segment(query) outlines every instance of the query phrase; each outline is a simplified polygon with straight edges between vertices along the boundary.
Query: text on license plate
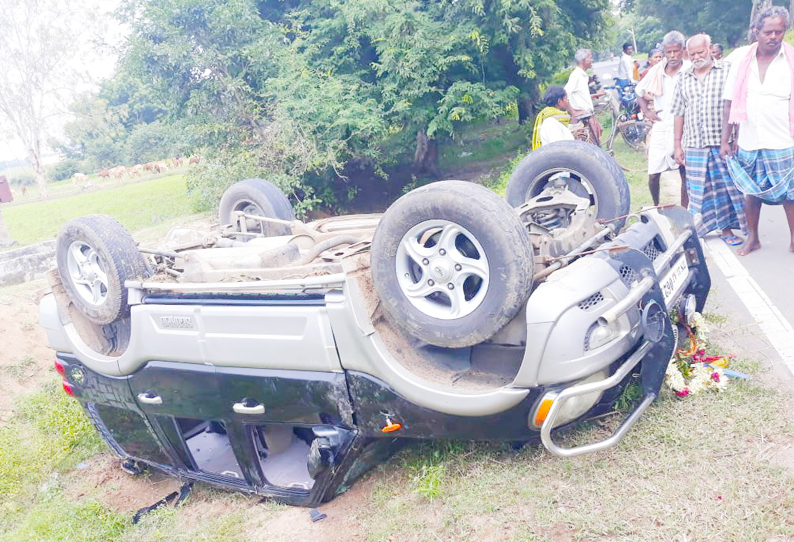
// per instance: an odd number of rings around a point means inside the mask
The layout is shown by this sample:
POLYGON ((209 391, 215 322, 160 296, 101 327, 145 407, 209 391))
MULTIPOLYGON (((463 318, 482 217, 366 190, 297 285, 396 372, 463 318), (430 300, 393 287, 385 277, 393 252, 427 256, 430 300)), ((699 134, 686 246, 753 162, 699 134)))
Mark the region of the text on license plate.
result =
POLYGON ((671 269, 667 272, 660 283, 665 303, 669 307, 673 297, 685 282, 688 275, 688 267, 686 258, 683 254, 673 265, 671 269))

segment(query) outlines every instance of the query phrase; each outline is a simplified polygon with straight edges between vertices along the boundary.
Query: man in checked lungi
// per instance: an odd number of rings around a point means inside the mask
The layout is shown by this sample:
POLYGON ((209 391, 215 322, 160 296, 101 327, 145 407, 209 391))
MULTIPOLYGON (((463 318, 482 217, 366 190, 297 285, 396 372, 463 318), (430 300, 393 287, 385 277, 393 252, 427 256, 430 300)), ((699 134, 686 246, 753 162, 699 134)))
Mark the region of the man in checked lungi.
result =
POLYGON ((761 11, 753 22, 752 31, 758 41, 732 53, 733 62, 724 88, 725 108, 721 143, 721 155, 727 158, 729 172, 738 189, 745 194, 748 236, 737 254, 745 255, 761 247, 758 232, 761 203, 783 204, 791 236, 790 251, 794 253, 794 93, 792 87, 794 80, 794 47, 783 42, 789 19, 788 10, 779 6, 774 6, 761 11))
POLYGON ((674 151, 676 162, 686 166, 689 199, 688 208, 693 215, 701 214, 702 225, 698 233, 702 236, 714 230, 719 230, 721 239, 731 246, 742 245, 743 239, 733 234, 733 229, 744 229, 744 197, 736 188, 729 175, 725 161, 719 154, 722 133, 724 102, 723 97, 724 87, 729 71, 729 64, 713 60, 711 53, 711 38, 703 33, 690 38, 685 45, 693 67, 683 72, 675 91, 672 108, 674 118, 674 151))

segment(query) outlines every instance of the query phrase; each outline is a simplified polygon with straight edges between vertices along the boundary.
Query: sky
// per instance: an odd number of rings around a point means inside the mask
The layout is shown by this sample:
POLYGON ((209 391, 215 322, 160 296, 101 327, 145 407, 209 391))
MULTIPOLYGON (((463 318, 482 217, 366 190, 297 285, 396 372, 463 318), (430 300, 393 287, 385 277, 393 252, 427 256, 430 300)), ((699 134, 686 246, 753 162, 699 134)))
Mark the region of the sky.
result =
MULTIPOLYGON (((90 75, 91 81, 77 91, 96 90, 100 81, 109 77, 113 74, 117 59, 116 49, 123 41, 126 35, 126 29, 111 16, 112 11, 118 6, 120 0, 79 0, 86 3, 94 2, 95 12, 104 24, 98 25, 90 31, 92 39, 100 39, 108 45, 100 47, 96 46, 91 48, 92 55, 82 55, 74 60, 77 67, 81 68, 90 75)), ((27 153, 24 146, 14 135, 5 130, 0 132, 0 161, 13 161, 27 158, 27 153)), ((52 123, 52 133, 56 138, 60 133, 60 128, 71 119, 66 115, 58 115, 52 123)), ((45 162, 50 163, 56 162, 61 158, 49 149, 46 153, 45 162)))

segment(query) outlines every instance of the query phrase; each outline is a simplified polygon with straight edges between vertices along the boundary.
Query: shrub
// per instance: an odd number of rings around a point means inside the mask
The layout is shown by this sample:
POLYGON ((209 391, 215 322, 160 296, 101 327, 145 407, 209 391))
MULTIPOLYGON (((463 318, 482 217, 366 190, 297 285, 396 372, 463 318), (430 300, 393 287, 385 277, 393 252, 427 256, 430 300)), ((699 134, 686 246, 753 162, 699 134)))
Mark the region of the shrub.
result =
POLYGON ((69 158, 61 161, 49 168, 48 175, 52 181, 62 181, 71 178, 76 173, 80 171, 81 164, 78 160, 69 158))

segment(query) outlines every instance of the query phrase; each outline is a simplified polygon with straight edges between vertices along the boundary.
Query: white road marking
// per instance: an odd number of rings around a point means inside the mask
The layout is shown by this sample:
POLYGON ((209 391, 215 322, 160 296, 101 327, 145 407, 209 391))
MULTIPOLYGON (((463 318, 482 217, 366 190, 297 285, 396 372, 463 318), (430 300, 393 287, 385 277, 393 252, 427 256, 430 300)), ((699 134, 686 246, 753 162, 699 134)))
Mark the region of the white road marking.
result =
POLYGON ((719 237, 710 237, 704 241, 711 256, 733 289, 768 339, 773 348, 777 351, 789 371, 794 375, 794 329, 791 325, 741 263, 737 257, 719 237))

